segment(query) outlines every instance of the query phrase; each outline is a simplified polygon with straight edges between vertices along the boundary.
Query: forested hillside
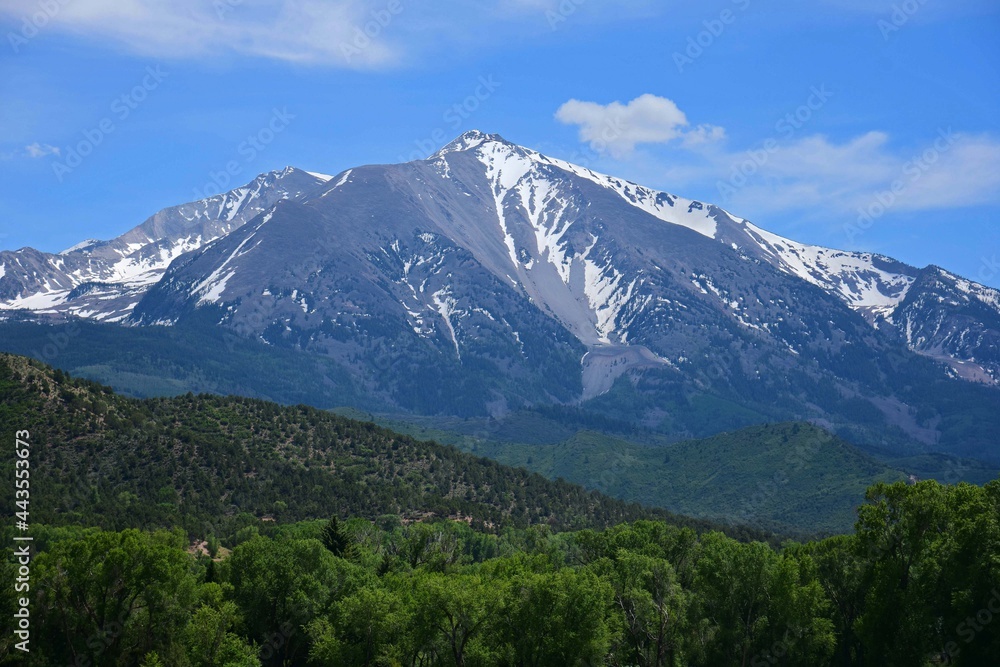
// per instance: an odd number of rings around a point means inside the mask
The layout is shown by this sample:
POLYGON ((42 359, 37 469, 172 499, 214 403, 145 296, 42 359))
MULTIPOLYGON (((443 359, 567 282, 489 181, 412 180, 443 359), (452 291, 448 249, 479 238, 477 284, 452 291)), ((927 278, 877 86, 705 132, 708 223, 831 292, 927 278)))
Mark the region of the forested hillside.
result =
MULTIPOLYGON (((567 436, 555 432, 556 441, 516 442, 503 440, 482 429, 468 435, 447 430, 448 420, 436 429, 408 422, 386 418, 380 422, 389 428, 421 438, 431 438, 509 465, 530 469, 550 478, 563 478, 623 499, 664 508, 679 514, 726 520, 765 528, 780 533, 831 534, 851 531, 866 489, 875 482, 905 480, 907 475, 874 459, 843 440, 810 423, 796 422, 751 426, 699 440, 671 442, 659 437, 642 444, 594 431, 582 430, 567 436)), ((527 422, 540 431, 545 421, 527 422)), ((983 482, 994 478, 993 469, 983 482)))
MULTIPOLYGON (((560 481, 553 481, 485 459, 304 406, 287 407, 252 399, 204 395, 138 400, 119 397, 106 387, 72 377, 26 358, 0 354, 0 427, 5 434, 27 428, 36 444, 32 454, 33 485, 42 490, 32 500, 33 520, 46 523, 80 523, 109 529, 182 527, 196 535, 207 521, 236 529, 248 520, 296 521, 339 514, 372 518, 389 513, 413 520, 434 517, 461 518, 488 530, 542 523, 558 529, 601 527, 642 518, 658 518, 706 529, 712 526, 621 501, 560 481)), ((13 479, 13 450, 7 448, 0 457, 4 478, 13 479)), ((734 536, 761 537, 760 533, 727 528, 734 536)))

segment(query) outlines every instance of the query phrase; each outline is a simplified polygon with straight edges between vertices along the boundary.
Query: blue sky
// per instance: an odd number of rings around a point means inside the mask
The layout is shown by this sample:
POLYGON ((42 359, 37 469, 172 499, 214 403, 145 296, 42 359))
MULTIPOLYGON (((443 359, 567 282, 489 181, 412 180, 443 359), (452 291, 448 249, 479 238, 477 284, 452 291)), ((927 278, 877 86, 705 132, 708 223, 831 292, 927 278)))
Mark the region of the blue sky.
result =
POLYGON ((395 0, 0 0, 0 247, 57 251, 89 237, 110 239, 159 209, 216 189, 231 162, 231 187, 285 164, 332 174, 355 165, 412 159, 470 128, 499 133, 511 141, 670 192, 719 204, 767 229, 804 242, 881 252, 920 266, 933 263, 1000 287, 1000 5, 986 0, 817 0, 813 2, 728 0, 688 3, 582 0, 485 0, 478 2, 395 0))

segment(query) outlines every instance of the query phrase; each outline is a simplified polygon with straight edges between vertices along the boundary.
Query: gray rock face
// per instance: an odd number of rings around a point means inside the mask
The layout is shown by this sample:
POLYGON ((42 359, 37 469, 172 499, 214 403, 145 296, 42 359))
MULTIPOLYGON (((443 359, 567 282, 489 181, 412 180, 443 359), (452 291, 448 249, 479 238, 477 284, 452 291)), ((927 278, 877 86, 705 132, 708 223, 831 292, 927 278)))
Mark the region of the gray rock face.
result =
POLYGON ((937 267, 929 267, 920 271, 906 297, 886 319, 889 324, 897 330, 912 350, 946 363, 957 377, 987 384, 997 384, 1000 380, 1000 291, 964 279, 937 267))
POLYGON ((291 169, 262 176, 248 186, 215 198, 168 209, 111 243, 88 243, 57 256, 28 250, 0 253, 0 308, 79 316, 146 327, 205 320, 266 343, 334 357, 384 399, 417 410, 435 411, 444 401, 460 412, 478 404, 496 415, 525 404, 585 400, 603 395, 625 372, 653 373, 662 383, 685 382, 747 396, 796 395, 796 405, 811 405, 804 383, 827 386, 844 398, 856 395, 866 371, 905 348, 947 362, 955 376, 995 384, 1000 370, 1000 298, 996 291, 933 268, 917 269, 883 256, 803 245, 770 233, 715 206, 647 188, 545 156, 492 135, 470 131, 424 161, 354 168, 327 180, 291 169))

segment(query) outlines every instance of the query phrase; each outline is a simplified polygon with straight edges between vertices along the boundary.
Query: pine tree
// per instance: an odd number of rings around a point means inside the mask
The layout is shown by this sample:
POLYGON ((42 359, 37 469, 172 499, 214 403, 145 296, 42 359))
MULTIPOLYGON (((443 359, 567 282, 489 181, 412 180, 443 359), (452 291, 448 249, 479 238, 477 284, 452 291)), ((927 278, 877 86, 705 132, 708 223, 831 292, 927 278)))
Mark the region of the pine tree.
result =
POLYGON ((348 547, 348 538, 343 532, 340 527, 338 517, 334 515, 323 529, 321 536, 321 540, 326 548, 336 556, 343 557, 347 551, 348 547))

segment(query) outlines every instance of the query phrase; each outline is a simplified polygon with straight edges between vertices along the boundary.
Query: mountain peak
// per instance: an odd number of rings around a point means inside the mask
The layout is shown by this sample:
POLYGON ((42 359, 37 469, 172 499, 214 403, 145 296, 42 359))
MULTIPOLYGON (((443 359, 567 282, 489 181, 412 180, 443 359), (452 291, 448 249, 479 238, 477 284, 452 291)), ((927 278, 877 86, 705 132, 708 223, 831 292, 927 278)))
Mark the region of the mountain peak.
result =
POLYGON ((84 251, 103 242, 99 239, 87 239, 85 240, 57 253, 59 255, 67 255, 71 253, 84 251))
POLYGON ((513 145, 498 134, 492 133, 487 133, 474 129, 465 132, 441 148, 433 157, 437 157, 450 152, 460 152, 470 150, 488 142, 495 142, 509 145, 513 145))

